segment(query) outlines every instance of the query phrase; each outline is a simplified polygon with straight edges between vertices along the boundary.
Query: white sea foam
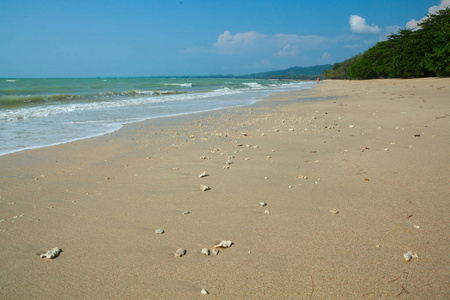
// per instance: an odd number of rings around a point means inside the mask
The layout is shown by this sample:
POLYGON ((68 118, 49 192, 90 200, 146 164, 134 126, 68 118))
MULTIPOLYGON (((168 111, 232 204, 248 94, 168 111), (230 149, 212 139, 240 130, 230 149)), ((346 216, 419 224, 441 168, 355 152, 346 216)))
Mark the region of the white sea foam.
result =
POLYGON ((242 83, 245 85, 251 88, 255 89, 257 89, 255 88, 260 89, 264 87, 260 84, 255 82, 250 82, 248 83, 242 83))
POLYGON ((4 80, 7 82, 16 82, 18 80, 4 80))
POLYGON ((164 85, 168 85, 177 86, 184 87, 191 87, 194 85, 191 83, 169 83, 164 85))

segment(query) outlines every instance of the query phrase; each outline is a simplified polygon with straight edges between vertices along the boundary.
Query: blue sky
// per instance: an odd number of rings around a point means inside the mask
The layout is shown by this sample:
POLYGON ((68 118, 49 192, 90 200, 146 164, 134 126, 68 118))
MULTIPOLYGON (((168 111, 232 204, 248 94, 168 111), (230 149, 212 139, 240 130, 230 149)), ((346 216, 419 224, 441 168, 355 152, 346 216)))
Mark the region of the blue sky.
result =
POLYGON ((93 77, 181 75, 242 74, 283 69, 295 66, 309 66, 339 62, 366 50, 379 41, 384 40, 389 33, 411 25, 436 9, 450 4, 450 0, 414 0, 332 1, 272 0, 237 1, 163 0, 0 0, 0 78, 31 77, 93 77))

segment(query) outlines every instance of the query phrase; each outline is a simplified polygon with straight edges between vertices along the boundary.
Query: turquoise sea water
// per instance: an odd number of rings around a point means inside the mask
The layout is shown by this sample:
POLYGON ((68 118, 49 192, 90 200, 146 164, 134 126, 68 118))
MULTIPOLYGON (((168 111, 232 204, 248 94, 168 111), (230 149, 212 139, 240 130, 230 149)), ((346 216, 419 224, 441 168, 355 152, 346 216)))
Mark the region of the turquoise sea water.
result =
POLYGON ((260 99, 276 92, 311 88, 316 83, 310 82, 298 82, 244 79, 184 78, 91 78, 87 79, 0 79, 0 155, 37 147, 42 147, 100 135, 117 130, 124 124, 136 122, 152 118, 192 113, 253 104, 260 99))

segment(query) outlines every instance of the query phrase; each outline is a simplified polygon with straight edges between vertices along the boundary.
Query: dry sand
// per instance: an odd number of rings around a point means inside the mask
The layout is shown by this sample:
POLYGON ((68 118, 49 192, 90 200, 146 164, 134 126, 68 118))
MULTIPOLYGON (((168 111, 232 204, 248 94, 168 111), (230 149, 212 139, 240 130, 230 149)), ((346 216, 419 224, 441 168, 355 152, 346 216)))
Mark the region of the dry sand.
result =
POLYGON ((207 297, 214 299, 402 299, 450 299, 449 186, 450 79, 432 79, 407 80, 329 81, 321 83, 312 90, 277 94, 253 106, 187 116, 147 121, 126 126, 118 132, 99 137, 46 148, 0 156, 0 299, 158 299, 187 299, 207 297), (202 247, 212 249, 220 240, 230 240, 235 244, 216 255, 205 256, 201 252, 202 247), (57 246, 63 251, 55 260, 41 259, 37 255, 57 246), (408 251, 416 252, 419 256, 406 263, 402 255, 408 251), (187 250, 184 256, 177 258, 173 255, 179 247, 187 250), (200 190, 202 184, 211 187, 208 191, 200 190), (165 234, 156 234, 155 229, 163 229, 165 234), (201 294, 202 288, 210 293, 206 296, 201 294), (204 170, 209 176, 199 178, 204 170), (225 169, 227 159, 233 162, 225 169))

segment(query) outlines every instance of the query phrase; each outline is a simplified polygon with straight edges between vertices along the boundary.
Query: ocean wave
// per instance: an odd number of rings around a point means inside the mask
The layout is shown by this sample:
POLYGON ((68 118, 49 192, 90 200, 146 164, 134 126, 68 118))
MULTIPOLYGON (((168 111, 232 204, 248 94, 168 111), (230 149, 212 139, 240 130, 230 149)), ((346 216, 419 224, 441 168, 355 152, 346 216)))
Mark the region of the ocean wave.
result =
POLYGON ((260 84, 255 82, 250 82, 248 83, 242 83, 245 85, 249 87, 250 88, 257 88, 259 89, 264 87, 260 84))
POLYGON ((4 106, 9 107, 31 103, 39 102, 62 101, 79 100, 84 98, 83 96, 74 94, 52 94, 50 95, 4 95, 0 96, 0 107, 4 106))
POLYGON ((191 87, 194 85, 191 83, 166 83, 165 85, 179 86, 182 87, 191 87))
POLYGON ((153 97, 153 95, 141 94, 142 97, 133 97, 125 98, 120 100, 106 99, 102 101, 77 102, 69 103, 63 103, 42 107, 44 106, 34 107, 26 107, 15 109, 7 109, 0 111, 0 121, 13 121, 34 118, 43 118, 48 116, 75 112, 99 110, 100 109, 108 109, 157 103, 175 101, 186 101, 196 99, 201 99, 243 92, 238 90, 232 90, 228 88, 221 88, 213 91, 202 93, 190 93, 175 91, 164 91, 158 92, 161 97, 153 97))
POLYGON ((16 82, 18 80, 4 80, 7 82, 16 82))
POLYGON ((130 91, 118 92, 113 92, 111 91, 99 93, 100 96, 138 96, 142 95, 151 96, 167 95, 176 94, 183 94, 188 92, 182 91, 169 90, 165 91, 160 91, 132 90, 128 90, 130 91))

